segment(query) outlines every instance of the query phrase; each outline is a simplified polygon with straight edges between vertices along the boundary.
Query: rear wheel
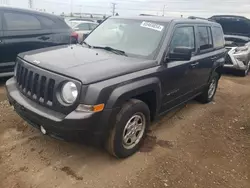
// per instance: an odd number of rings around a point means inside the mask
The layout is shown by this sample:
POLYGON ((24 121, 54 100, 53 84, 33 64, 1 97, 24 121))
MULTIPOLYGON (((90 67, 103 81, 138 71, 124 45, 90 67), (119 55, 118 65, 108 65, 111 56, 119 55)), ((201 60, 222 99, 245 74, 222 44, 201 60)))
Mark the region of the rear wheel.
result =
POLYGON ((212 76, 208 85, 201 95, 197 97, 197 100, 203 103, 208 103, 212 101, 217 90, 219 78, 219 74, 215 72, 212 76))
POLYGON ((116 122, 114 127, 107 141, 106 147, 110 154, 114 155, 118 158, 125 158, 132 155, 138 151, 145 136, 150 120, 150 112, 148 106, 144 102, 135 99, 131 99, 123 105, 122 109, 118 114, 116 118, 116 122))

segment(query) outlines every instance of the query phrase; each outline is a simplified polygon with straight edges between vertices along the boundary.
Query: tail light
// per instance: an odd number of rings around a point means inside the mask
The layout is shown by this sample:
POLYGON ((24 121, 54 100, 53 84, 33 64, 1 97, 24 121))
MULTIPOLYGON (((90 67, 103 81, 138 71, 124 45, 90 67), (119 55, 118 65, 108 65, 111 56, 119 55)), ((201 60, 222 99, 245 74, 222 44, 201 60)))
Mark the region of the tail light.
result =
POLYGON ((78 40, 78 33, 74 32, 72 32, 71 35, 71 37, 77 40, 78 40))

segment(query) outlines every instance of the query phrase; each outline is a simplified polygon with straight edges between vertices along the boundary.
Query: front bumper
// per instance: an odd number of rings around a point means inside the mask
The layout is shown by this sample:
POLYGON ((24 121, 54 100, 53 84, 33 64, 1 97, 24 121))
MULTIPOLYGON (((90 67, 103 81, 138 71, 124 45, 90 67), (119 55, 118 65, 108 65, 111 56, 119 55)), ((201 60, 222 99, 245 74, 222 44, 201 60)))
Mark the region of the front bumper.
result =
POLYGON ((15 111, 26 121, 33 126, 39 129, 42 125, 48 134, 54 137, 65 139, 80 138, 87 135, 90 137, 94 136, 101 137, 105 136, 109 131, 111 126, 110 125, 113 115, 117 110, 108 109, 98 113, 92 113, 78 112, 74 111, 67 115, 62 114, 58 112, 53 111, 46 107, 44 107, 32 101, 19 92, 18 88, 16 86, 16 82, 13 77, 6 82, 6 86, 7 94, 10 104, 14 106, 15 111))
POLYGON ((250 63, 250 51, 245 51, 237 53, 235 53, 236 46, 231 48, 227 50, 229 50, 227 56, 225 64, 224 63, 224 68, 227 69, 241 70, 243 71, 247 69, 249 67, 250 63))

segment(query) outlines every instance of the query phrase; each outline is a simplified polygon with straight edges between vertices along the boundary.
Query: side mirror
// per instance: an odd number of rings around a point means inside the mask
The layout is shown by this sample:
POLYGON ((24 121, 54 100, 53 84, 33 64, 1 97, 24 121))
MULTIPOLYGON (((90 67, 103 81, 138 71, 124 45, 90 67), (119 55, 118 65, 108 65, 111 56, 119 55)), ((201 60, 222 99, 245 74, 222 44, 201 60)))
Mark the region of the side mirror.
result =
POLYGON ((189 61, 191 59, 192 55, 192 53, 193 49, 186 47, 178 47, 174 48, 173 52, 169 53, 168 60, 183 61, 189 61))

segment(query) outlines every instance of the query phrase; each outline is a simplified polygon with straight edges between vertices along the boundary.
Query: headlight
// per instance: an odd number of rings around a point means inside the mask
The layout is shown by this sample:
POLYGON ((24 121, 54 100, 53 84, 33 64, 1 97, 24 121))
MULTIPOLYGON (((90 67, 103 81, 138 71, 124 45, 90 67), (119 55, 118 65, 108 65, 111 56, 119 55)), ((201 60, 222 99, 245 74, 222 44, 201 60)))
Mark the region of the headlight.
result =
POLYGON ((247 50, 249 49, 248 46, 241 46, 243 47, 238 47, 234 50, 237 52, 249 51, 247 50))
POLYGON ((64 84, 61 91, 62 100, 66 103, 69 104, 71 104, 75 102, 78 96, 78 91, 76 85, 72 82, 68 82, 64 84))

